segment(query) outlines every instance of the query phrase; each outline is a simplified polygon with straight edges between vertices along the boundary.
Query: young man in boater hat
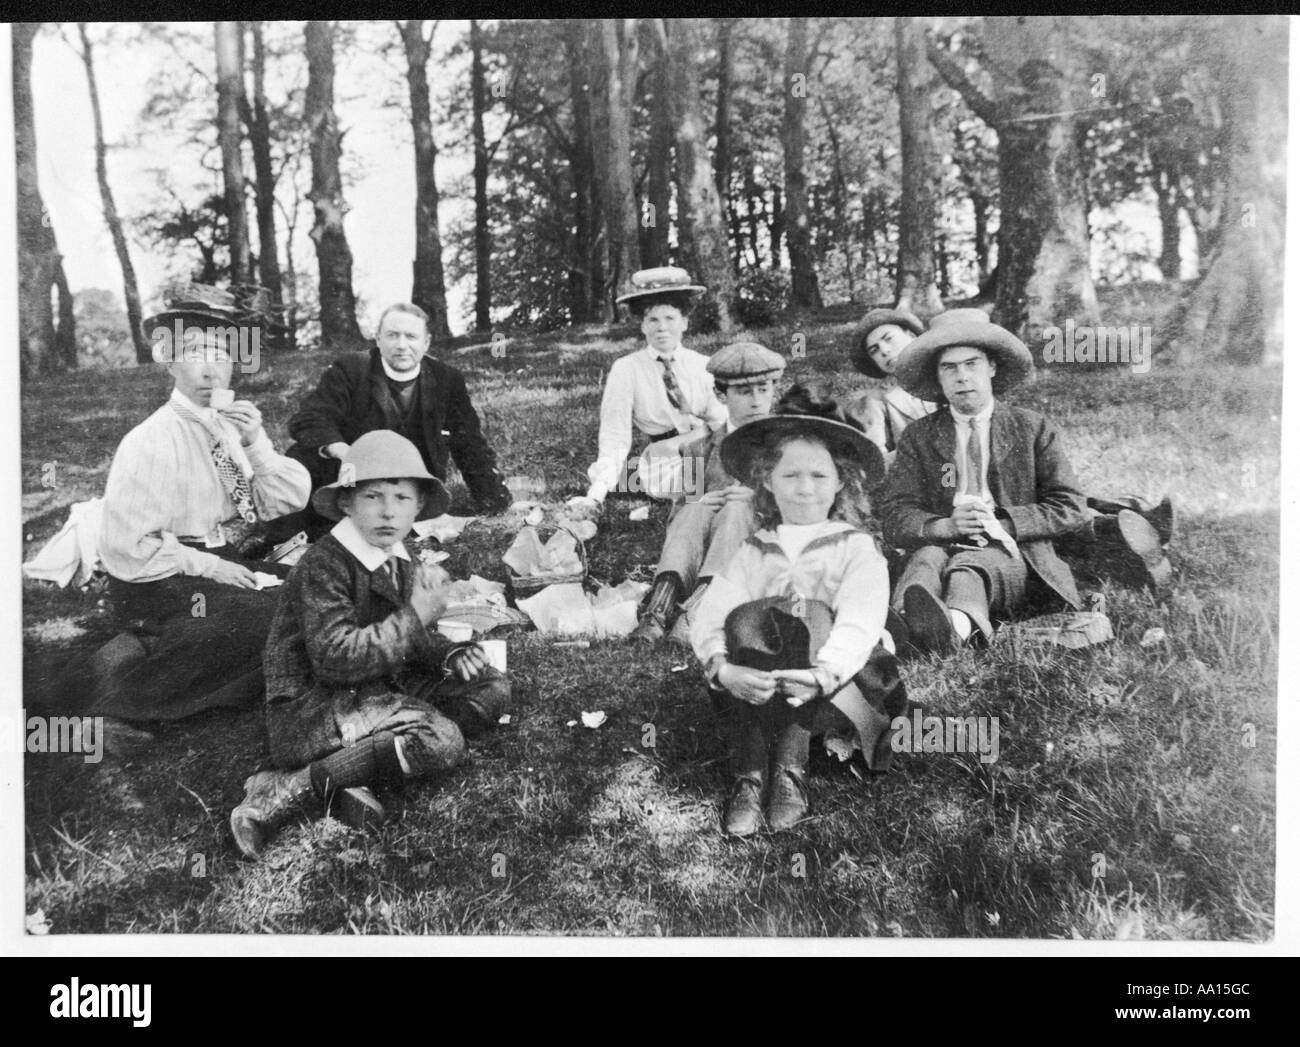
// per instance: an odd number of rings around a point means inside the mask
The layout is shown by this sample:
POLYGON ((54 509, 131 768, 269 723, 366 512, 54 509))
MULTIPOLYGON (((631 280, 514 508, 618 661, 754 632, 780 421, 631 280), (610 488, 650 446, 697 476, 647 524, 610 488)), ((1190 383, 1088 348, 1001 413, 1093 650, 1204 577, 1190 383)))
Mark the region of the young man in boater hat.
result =
MULTIPOLYGON (((866 315, 855 332, 849 355, 855 369, 881 383, 846 402, 845 414, 855 419, 883 452, 887 463, 892 463, 899 439, 910 424, 934 412, 938 404, 912 395, 898 383, 895 372, 903 352, 924 330, 924 324, 910 312, 900 309, 875 309, 866 315)), ((1068 555, 1092 558, 1118 568, 1122 576, 1152 587, 1159 593, 1169 586, 1174 571, 1163 551, 1173 535, 1173 512, 1171 500, 1166 496, 1158 505, 1132 495, 1115 498, 1087 498, 1089 521, 1083 530, 1064 539, 1058 550, 1068 555)))
POLYGON ((1016 336, 992 323, 981 309, 955 309, 936 316, 930 329, 906 346, 895 368, 903 389, 922 400, 941 401, 947 407, 909 425, 899 439, 896 456, 885 483, 880 510, 886 540, 911 553, 892 600, 918 646, 946 654, 975 635, 991 639, 994 620, 1013 616, 1025 603, 1031 579, 1043 584, 1065 605, 1078 610, 1081 604, 1071 571, 1057 554, 1052 542, 1087 526, 1086 505, 1056 429, 1039 413, 1001 403, 996 396, 1024 380, 1034 368, 1029 351, 1016 336))

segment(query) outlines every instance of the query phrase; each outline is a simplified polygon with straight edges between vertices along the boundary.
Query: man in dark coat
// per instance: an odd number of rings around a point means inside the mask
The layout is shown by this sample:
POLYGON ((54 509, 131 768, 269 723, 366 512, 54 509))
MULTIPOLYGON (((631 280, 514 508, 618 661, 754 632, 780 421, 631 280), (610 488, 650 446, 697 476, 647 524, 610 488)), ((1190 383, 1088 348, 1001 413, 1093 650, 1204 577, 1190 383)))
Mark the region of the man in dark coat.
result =
MULTIPOLYGON (((374 348, 337 357, 289 423, 289 430, 296 443, 287 453, 308 467, 314 490, 337 480, 339 462, 354 441, 366 432, 387 428, 406 437, 418 448, 428 470, 441 481, 446 480, 450 452, 479 508, 492 514, 506 510, 512 499, 485 439, 461 372, 427 355, 430 342, 425 311, 407 302, 390 306, 381 317, 374 348)), ((326 529, 322 520, 316 530, 326 529)))
POLYGON ((946 653, 978 632, 991 639, 994 619, 1011 617, 1025 602, 1031 583, 1040 583, 1064 605, 1078 610, 1081 603, 1071 570, 1057 554, 1052 542, 1087 526, 1086 503, 1056 430, 1041 414, 1001 403, 994 396, 1022 381, 1032 371, 1032 358, 1020 339, 990 322, 982 310, 958 309, 936 316, 929 331, 909 343, 898 363, 899 381, 909 393, 926 400, 946 402, 949 406, 910 424, 903 433, 881 498, 880 513, 886 540, 912 553, 894 592, 893 608, 902 614, 918 646, 946 653))

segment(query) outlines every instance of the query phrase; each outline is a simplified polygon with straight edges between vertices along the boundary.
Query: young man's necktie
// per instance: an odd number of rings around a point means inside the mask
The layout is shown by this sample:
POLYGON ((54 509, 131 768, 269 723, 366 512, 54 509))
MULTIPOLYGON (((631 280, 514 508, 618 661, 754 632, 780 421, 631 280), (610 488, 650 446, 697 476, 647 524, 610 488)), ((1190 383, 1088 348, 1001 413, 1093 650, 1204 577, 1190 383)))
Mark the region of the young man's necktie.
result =
POLYGON ((965 424, 968 428, 968 437, 966 447, 966 468, 965 489, 966 493, 979 497, 983 486, 982 462, 983 462, 979 431, 973 417, 965 420, 965 424))

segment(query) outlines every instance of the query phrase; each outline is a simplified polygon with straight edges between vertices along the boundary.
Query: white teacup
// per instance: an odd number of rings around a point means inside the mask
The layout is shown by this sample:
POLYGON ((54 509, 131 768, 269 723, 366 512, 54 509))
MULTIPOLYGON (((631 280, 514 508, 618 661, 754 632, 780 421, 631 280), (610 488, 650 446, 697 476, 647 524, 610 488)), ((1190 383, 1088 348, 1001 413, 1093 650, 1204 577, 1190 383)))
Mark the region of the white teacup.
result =
POLYGON ((473 627, 469 623, 446 619, 437 621, 437 629, 439 633, 454 643, 470 642, 473 638, 473 627))
POLYGON ((483 651, 490 665, 503 673, 507 671, 507 644, 505 640, 497 639, 493 640, 479 640, 479 646, 483 651))
POLYGON ((210 404, 213 409, 220 410, 228 408, 233 404, 235 397, 233 390, 226 388, 212 390, 210 394, 210 404))

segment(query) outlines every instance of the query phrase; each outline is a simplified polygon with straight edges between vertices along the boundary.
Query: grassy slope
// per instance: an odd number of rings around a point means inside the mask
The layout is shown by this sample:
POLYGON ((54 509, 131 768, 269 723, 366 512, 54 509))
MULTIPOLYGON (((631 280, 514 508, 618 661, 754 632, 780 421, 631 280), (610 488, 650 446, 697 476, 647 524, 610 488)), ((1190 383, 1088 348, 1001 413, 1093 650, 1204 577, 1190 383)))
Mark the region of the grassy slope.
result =
MULTIPOLYGON (((1209 373, 1157 369, 1143 377, 1119 368, 1054 370, 1013 399, 1048 411, 1067 431, 1071 456, 1089 492, 1173 492, 1181 509, 1174 554, 1180 589, 1166 606, 1081 571, 1082 582, 1107 593, 1118 642, 1082 654, 1011 648, 906 666, 910 696, 929 712, 998 714, 1002 758, 988 766, 969 756, 900 755, 891 774, 862 784, 845 768, 814 757, 813 818, 793 831, 738 844, 719 836, 716 809, 728 778, 694 666, 679 648, 646 655, 618 642, 559 649, 530 634, 509 639, 517 712, 447 782, 408 789, 390 826, 367 838, 325 821, 286 830, 261 866, 236 861, 224 819, 265 752, 257 715, 221 713, 158 729, 154 747, 124 765, 83 766, 77 756, 27 758, 28 912, 43 909, 54 931, 773 934, 1264 938, 1271 934, 1273 909, 1279 379, 1276 371, 1209 373), (565 725, 585 709, 606 709, 610 720, 597 731, 565 725), (1145 650, 1137 642, 1149 627, 1162 626, 1169 640, 1145 650)), ((633 345, 568 331, 541 341, 511 343, 502 359, 477 346, 451 356, 464 369, 506 471, 542 484, 553 502, 579 490, 593 446, 600 377, 615 354, 633 345)), ((166 377, 127 370, 28 384, 23 393, 23 509, 30 555, 62 523, 68 503, 100 492, 115 442, 164 397, 166 377), (57 487, 42 488, 42 463, 58 460, 57 487)), ((26 685, 34 688, 72 647, 104 638, 107 625, 94 597, 24 584, 26 685)), ((636 499, 612 499, 589 558, 596 578, 648 577, 662 536, 663 506, 644 524, 626 519, 636 499)), ((327 361, 305 353, 243 380, 282 447, 290 407, 327 361)), ((807 356, 791 372, 832 375, 843 357, 848 317, 833 313, 806 328, 761 332, 767 344, 788 349, 793 333, 806 334, 807 356)), ((452 572, 503 578, 500 560, 519 518, 480 520, 453 547, 452 572)))

